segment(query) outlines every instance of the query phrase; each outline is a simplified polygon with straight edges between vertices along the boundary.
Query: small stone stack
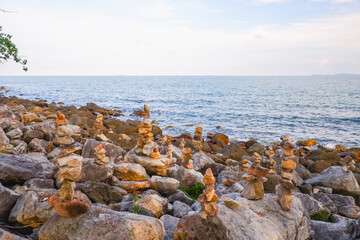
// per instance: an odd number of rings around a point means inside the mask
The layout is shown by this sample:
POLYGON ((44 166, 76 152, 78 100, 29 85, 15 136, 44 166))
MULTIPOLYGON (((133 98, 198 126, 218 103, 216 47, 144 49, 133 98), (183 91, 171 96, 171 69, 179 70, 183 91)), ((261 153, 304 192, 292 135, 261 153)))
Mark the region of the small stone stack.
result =
POLYGON ((72 144, 74 141, 74 140, 71 136, 72 132, 71 129, 67 128, 67 120, 63 114, 59 112, 58 114, 57 112, 57 118, 56 123, 55 121, 57 127, 55 131, 55 136, 54 143, 56 143, 58 145, 63 146, 72 144))
POLYGON ((257 200, 255 199, 262 199, 264 195, 264 191, 263 182, 267 181, 266 177, 269 173, 269 169, 260 166, 261 159, 259 154, 255 152, 254 155, 254 162, 250 168, 248 170, 246 175, 245 173, 242 177, 247 183, 244 187, 242 194, 244 198, 257 200))
POLYGON ((135 152, 139 155, 144 154, 149 157, 154 151, 154 150, 157 146, 155 142, 153 142, 153 138, 151 121, 148 119, 144 119, 140 124, 138 132, 139 132, 139 136, 137 140, 137 144, 138 150, 135 152))
POLYGON ((202 147, 203 138, 202 137, 202 126, 200 125, 198 125, 195 130, 194 135, 193 141, 195 146, 195 148, 197 152, 201 151, 202 147))
POLYGON ((75 155, 71 155, 66 157, 58 158, 56 163, 59 168, 59 172, 57 174, 57 181, 63 184, 57 194, 53 195, 48 201, 51 206, 55 208, 56 213, 61 216, 68 217, 75 217, 86 212, 90 210, 91 206, 91 202, 89 198, 84 194, 79 191, 74 192, 75 186, 75 181, 79 179, 81 174, 82 163, 81 161, 82 157, 75 155))
POLYGON ((247 172, 249 167, 250 167, 250 164, 248 163, 248 159, 242 159, 239 163, 239 172, 247 172))
POLYGON ((180 149, 184 149, 185 147, 185 139, 183 138, 181 138, 179 145, 180 149))
POLYGON ((153 150, 153 151, 154 152, 150 153, 150 157, 155 159, 159 159, 160 158, 160 154, 159 149, 158 147, 154 147, 153 150))
POLYGON ((202 209, 199 213, 200 216, 205 219, 208 216, 214 216, 216 215, 218 211, 218 207, 216 203, 219 199, 215 192, 215 182, 216 182, 212 172, 210 168, 208 168, 205 175, 203 179, 204 185, 205 183, 205 188, 203 192, 203 194, 199 195, 198 199, 197 200, 201 203, 202 209))
POLYGON ((292 182, 293 177, 292 172, 296 167, 296 163, 292 159, 294 158, 293 153, 294 146, 291 142, 290 138, 286 135, 284 135, 288 137, 281 137, 282 142, 281 145, 283 151, 281 157, 282 162, 281 167, 282 171, 281 175, 281 179, 279 180, 279 184, 276 186, 275 191, 279 198, 279 202, 283 210, 290 211, 291 208, 290 203, 294 198, 292 194, 291 190, 295 188, 294 184, 292 182))
POLYGON ((273 159, 272 157, 275 155, 275 152, 274 152, 272 147, 271 146, 267 146, 264 153, 265 157, 262 163, 263 167, 270 169, 269 174, 273 174, 275 173, 275 169, 276 163, 273 159))
POLYGON ((344 168, 344 170, 348 172, 351 171, 355 171, 356 169, 355 162, 351 156, 345 156, 345 157, 342 161, 345 163, 344 168))
POLYGON ((169 148, 166 154, 168 158, 172 159, 172 150, 173 149, 169 148))
POLYGON ((94 128, 95 126, 95 139, 99 140, 100 141, 104 141, 106 142, 110 140, 104 135, 103 130, 103 116, 102 114, 98 114, 96 118, 94 128))
POLYGON ((104 149, 102 144, 99 144, 98 146, 94 148, 95 152, 95 163, 99 165, 103 165, 108 164, 109 160, 109 158, 105 155, 107 151, 104 149))
POLYGON ((182 150, 182 156, 181 154, 182 162, 183 166, 188 169, 193 169, 193 165, 192 156, 191 152, 192 152, 191 148, 185 148, 183 149, 182 150))

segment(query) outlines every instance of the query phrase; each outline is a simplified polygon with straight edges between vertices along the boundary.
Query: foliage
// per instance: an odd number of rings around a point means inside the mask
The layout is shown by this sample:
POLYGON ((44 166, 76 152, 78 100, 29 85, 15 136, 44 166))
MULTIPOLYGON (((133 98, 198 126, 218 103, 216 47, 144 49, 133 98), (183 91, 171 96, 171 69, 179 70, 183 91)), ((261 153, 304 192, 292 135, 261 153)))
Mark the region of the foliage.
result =
POLYGON ((18 49, 11 39, 12 39, 12 35, 1 32, 2 31, 2 27, 0 25, 0 63, 7 62, 5 61, 11 60, 16 61, 14 62, 19 63, 23 66, 23 70, 26 71, 29 69, 26 67, 27 61, 26 59, 22 59, 22 58, 18 56, 18 49))
POLYGON ((330 212, 326 211, 319 211, 321 212, 316 212, 311 215, 310 218, 313 220, 327 222, 334 222, 334 216, 328 213, 330 212))
POLYGON ((194 200, 196 200, 201 193, 202 193, 205 188, 205 186, 200 183, 197 183, 185 190, 181 187, 179 187, 179 190, 183 191, 187 196, 194 200))
POLYGON ((93 186, 96 185, 96 182, 91 182, 92 187, 93 186))
POLYGON ((138 201, 141 199, 139 197, 135 197, 133 201, 134 202, 130 209, 130 212, 137 214, 140 214, 141 212, 141 206, 138 205, 138 201))

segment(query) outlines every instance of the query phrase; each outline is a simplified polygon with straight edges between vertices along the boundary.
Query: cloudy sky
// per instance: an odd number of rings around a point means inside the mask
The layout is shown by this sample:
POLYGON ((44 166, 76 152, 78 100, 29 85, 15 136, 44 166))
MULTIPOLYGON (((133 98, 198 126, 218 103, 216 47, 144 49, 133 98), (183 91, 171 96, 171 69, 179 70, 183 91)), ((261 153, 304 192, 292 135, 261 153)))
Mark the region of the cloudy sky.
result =
POLYGON ((15 13, 0 13, 0 23, 4 32, 12 34, 21 54, 29 60, 29 70, 26 74, 21 70, 21 66, 8 62, 0 65, 0 75, 233 75, 299 75, 349 73, 360 73, 360 0, 126 0, 1 0, 0 8, 15 13))

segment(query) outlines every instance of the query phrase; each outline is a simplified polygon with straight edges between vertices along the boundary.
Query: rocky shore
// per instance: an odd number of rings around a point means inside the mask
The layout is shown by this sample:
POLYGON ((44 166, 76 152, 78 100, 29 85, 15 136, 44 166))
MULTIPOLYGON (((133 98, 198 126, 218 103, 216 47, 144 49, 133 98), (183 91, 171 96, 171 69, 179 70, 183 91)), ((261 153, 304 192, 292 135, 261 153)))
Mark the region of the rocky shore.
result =
POLYGON ((178 136, 163 135, 155 119, 151 120, 151 110, 145 105, 143 109, 134 112, 140 119, 123 121, 116 118, 122 114, 119 110, 104 109, 92 103, 79 108, 58 103, 49 104, 45 101, 33 101, 0 95, 0 239, 38 239, 42 240, 61 239, 104 239, 222 239, 317 239, 360 239, 360 147, 347 149, 339 145, 334 149, 329 149, 317 144, 314 138, 293 143, 290 135, 274 136, 277 141, 266 147, 255 140, 230 142, 228 136, 214 132, 203 136, 201 126, 194 127, 194 134, 182 134, 178 136))

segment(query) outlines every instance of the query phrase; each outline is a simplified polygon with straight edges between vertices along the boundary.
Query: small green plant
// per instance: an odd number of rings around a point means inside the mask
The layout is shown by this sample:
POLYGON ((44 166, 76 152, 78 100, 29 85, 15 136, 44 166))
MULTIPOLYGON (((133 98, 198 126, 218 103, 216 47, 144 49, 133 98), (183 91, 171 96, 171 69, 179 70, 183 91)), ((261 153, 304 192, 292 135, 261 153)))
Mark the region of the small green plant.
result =
POLYGON ((196 200, 201 193, 202 193, 205 188, 205 186, 200 183, 197 183, 185 190, 181 187, 179 187, 179 190, 183 191, 187 196, 194 200, 196 200))
POLYGON ((141 206, 138 205, 138 201, 142 198, 136 197, 135 197, 133 201, 134 202, 130 209, 130 212, 137 214, 140 214, 141 212, 141 206))
POLYGON ((11 145, 15 147, 19 145, 18 144, 12 143, 10 143, 11 145))
POLYGON ((91 182, 92 187, 93 186, 96 185, 96 182, 91 182))
POLYGON ((334 222, 334 218, 335 219, 333 215, 332 215, 327 211, 319 211, 321 212, 316 212, 311 215, 310 218, 313 220, 327 222, 334 222))

